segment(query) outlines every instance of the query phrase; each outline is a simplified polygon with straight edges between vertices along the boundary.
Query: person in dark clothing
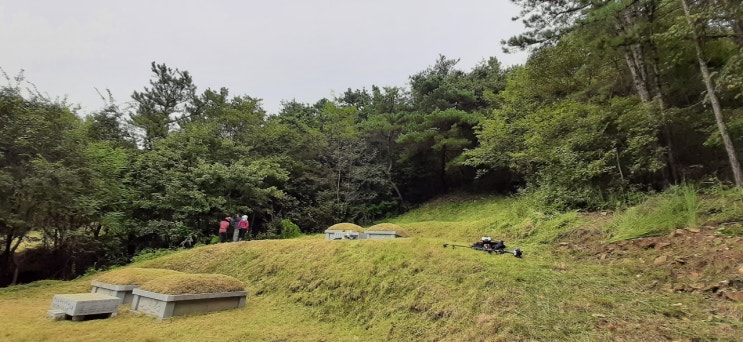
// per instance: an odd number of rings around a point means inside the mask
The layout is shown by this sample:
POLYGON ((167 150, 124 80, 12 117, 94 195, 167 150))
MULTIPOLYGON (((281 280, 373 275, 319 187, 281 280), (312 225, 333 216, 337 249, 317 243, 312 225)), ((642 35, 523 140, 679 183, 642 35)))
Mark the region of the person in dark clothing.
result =
POLYGON ((236 243, 239 239, 239 232, 238 225, 240 221, 240 216, 241 215, 237 214, 235 216, 231 218, 230 224, 232 229, 233 234, 232 235, 233 239, 231 240, 236 243))

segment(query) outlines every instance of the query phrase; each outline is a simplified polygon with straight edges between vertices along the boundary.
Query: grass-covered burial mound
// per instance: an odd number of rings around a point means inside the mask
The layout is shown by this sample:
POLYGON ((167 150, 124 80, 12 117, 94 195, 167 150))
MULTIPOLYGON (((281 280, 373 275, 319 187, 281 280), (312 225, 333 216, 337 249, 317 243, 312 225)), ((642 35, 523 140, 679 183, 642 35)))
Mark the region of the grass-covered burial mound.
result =
POLYGON ((328 230, 332 230, 347 231, 352 230, 350 231, 355 231, 360 233, 364 233, 364 228, 355 224, 351 223, 339 223, 329 227, 328 230))
POLYGON ((381 223, 367 228, 366 230, 369 231, 395 231, 397 236, 404 237, 409 237, 409 235, 405 229, 395 224, 389 223, 381 223))
POLYGON ((121 268, 123 269, 112 270, 95 277, 93 280, 98 282, 119 285, 140 285, 155 279, 165 276, 180 274, 185 274, 182 272, 166 269, 148 268, 121 268))
POLYGON ((180 273, 161 277, 148 282, 141 285, 139 289, 146 291, 171 295, 213 293, 241 291, 245 291, 245 285, 239 280, 230 276, 219 274, 190 274, 180 273))

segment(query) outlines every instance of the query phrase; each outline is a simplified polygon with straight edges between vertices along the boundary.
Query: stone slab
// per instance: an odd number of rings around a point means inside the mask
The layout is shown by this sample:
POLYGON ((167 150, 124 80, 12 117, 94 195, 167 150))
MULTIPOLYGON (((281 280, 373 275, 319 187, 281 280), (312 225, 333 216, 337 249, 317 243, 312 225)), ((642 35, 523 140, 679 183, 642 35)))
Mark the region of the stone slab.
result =
POLYGON ((397 237, 396 231, 366 231, 362 233, 350 230, 349 231, 335 230, 325 230, 325 240, 352 240, 375 239, 392 239, 397 237))
POLYGON ((66 317, 66 315, 64 311, 57 309, 51 309, 47 311, 46 317, 51 320, 56 321, 64 320, 66 317))
POLYGON ((245 305, 246 299, 248 292, 242 291, 196 294, 170 295, 146 291, 134 288, 133 293, 132 310, 155 316, 160 320, 171 317, 196 313, 201 313, 219 311, 239 308, 245 305))
POLYGON ((123 300, 118 297, 97 293, 83 293, 79 294, 60 294, 54 295, 50 309, 56 309, 61 311, 68 315, 73 317, 73 321, 77 317, 89 315, 109 314, 114 317, 118 312, 119 307, 123 300))
POLYGON ((371 239, 392 239, 396 238, 396 231, 366 231, 365 234, 367 234, 368 238, 371 239))
POLYGON ((327 229, 329 230, 325 230, 325 239, 328 240, 342 240, 344 237, 344 231, 340 230, 333 230, 327 229))
POLYGON ((98 293, 117 297, 123 300, 122 304, 131 304, 133 296, 131 291, 140 285, 120 285, 100 282, 98 281, 91 281, 91 293, 98 293))

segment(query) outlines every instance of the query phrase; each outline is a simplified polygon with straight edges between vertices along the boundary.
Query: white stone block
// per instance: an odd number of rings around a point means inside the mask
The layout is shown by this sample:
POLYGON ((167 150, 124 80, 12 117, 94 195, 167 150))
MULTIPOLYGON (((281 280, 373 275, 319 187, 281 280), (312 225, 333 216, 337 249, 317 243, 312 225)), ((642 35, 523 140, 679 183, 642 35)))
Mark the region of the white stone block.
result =
POLYGON ((133 296, 131 291, 140 285, 119 285, 107 283, 96 281, 91 281, 91 293, 98 293, 117 297, 123 300, 122 304, 131 304, 133 296))
POLYGON ((367 234, 369 239, 392 239, 396 238, 396 231, 366 231, 365 233, 367 234))
POLYGON ((200 313, 227 310, 243 307, 246 301, 247 293, 246 291, 195 294, 171 295, 151 292, 138 289, 134 289, 131 309, 138 312, 156 316, 160 320, 171 317, 196 313, 200 313))
POLYGON ((66 316, 65 312, 61 310, 57 309, 51 309, 47 311, 46 317, 51 320, 56 321, 64 320, 66 316))
POLYGON ((342 240, 344 237, 344 231, 340 230, 333 230, 327 229, 329 230, 325 230, 325 239, 328 240, 342 240))
POLYGON ((123 300, 117 297, 98 293, 84 293, 80 294, 59 294, 54 296, 50 308, 60 310, 74 319, 80 316, 102 314, 110 314, 114 316, 118 313, 118 309, 123 300))

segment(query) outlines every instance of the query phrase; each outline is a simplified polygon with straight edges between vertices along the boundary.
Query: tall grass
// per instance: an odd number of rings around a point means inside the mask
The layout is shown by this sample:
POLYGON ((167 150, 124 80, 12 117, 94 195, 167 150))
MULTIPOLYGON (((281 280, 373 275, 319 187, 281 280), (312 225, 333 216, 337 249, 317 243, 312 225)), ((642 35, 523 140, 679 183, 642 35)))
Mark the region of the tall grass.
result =
POLYGON ((686 225, 690 227, 698 227, 698 215, 700 207, 699 199, 698 199, 696 187, 692 184, 684 183, 678 189, 682 196, 684 200, 683 204, 684 204, 682 211, 683 216, 685 216, 686 220, 686 225))
POLYGON ((558 213, 545 210, 529 197, 484 197, 458 199, 454 201, 440 199, 390 221, 405 227, 411 236, 420 236, 437 237, 455 242, 474 241, 485 235, 521 244, 544 244, 553 242, 560 236, 577 227, 580 222, 580 216, 575 212, 558 213))
POLYGON ((667 234, 676 229, 697 227, 704 224, 713 225, 729 222, 743 221, 743 190, 736 188, 724 188, 720 187, 708 188, 702 190, 692 184, 685 183, 671 188, 662 194, 649 197, 642 203, 616 214, 612 223, 608 226, 607 233, 612 241, 667 234))
POLYGON ((695 188, 689 185, 682 185, 673 188, 660 195, 650 197, 644 202, 615 215, 613 221, 609 226, 610 241, 616 241, 641 237, 656 236, 666 234, 675 229, 697 225, 697 218, 699 206, 695 188))
POLYGON ((708 223, 712 224, 743 221, 743 189, 735 187, 726 187, 719 185, 711 187, 705 188, 700 192, 700 212, 708 223))

